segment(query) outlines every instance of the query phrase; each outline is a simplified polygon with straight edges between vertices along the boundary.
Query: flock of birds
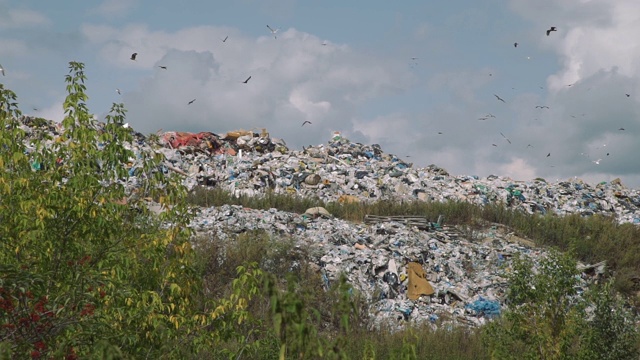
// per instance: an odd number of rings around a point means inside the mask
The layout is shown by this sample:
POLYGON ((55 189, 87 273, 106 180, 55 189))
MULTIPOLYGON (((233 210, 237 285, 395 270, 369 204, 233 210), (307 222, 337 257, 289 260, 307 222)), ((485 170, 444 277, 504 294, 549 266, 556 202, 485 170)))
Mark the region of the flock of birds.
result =
MULTIPOLYGON (((497 117, 491 113, 487 113, 487 114, 478 118, 479 121, 484 121, 497 117)), ((546 30, 546 35, 549 36, 553 32, 557 32, 557 27, 553 26, 546 30)), ((507 101, 497 94, 493 94, 496 99, 501 102, 507 104, 507 101)), ((511 140, 507 136, 500 132, 501 137, 505 139, 508 144, 512 144, 511 140)), ((546 109, 550 109, 550 107, 545 105, 538 105, 534 107, 541 110, 546 109)), ((598 166, 602 160, 600 157, 599 159, 590 161, 598 166)), ((514 41, 513 46, 517 48, 520 44, 514 41)), ((498 144, 492 142, 491 146, 498 147, 498 144)), ((549 151, 546 155, 547 158, 551 157, 551 153, 549 151)), ((580 154, 584 156, 589 159, 589 155, 584 153, 580 154)), ((627 98, 631 97, 631 94, 625 93, 625 95, 627 98)), ((625 131, 625 128, 621 127, 617 130, 621 131, 625 131)), ((528 144, 526 148, 533 148, 532 144, 528 144)), ((418 59, 417 57, 412 57, 411 60, 414 61, 418 59)), ((440 135, 444 135, 441 131, 436 134, 440 135)), ((607 151, 606 156, 608 156, 611 154, 607 151)), ((601 148, 606 147, 606 144, 600 147, 601 148)), ((574 84, 570 84, 566 86, 571 86, 574 84)), ((571 117, 576 118, 572 114, 571 117)), ((493 76, 490 73, 489 76, 493 76)), ((586 114, 582 114, 583 116, 586 114)))
MULTIPOLYGON (((277 33, 281 28, 274 28, 268 25, 265 25, 274 37, 274 39, 277 39, 277 33)), ((138 52, 133 52, 130 57, 130 60, 135 61, 137 60, 138 52)), ((253 76, 249 76, 243 81, 240 82, 244 84, 248 84, 252 77, 253 76)), ((229 38, 228 34, 224 39, 219 39, 225 44, 229 38)), ((193 99, 189 101, 188 100, 187 105, 193 104, 197 99, 193 99)), ((167 66, 159 65, 158 67, 161 69, 166 70, 168 69, 167 66)), ((302 127, 307 124, 313 124, 307 120, 302 123, 302 127)), ((122 91, 118 88, 116 88, 117 94, 121 95, 122 91)), ((326 41, 320 45, 326 46, 327 45, 326 41)), ((4 76, 4 71, 0 65, 0 71, 1 69, 4 76)))
MULTIPOLYGON (((266 24, 267 29, 276 40, 277 38, 277 34, 280 28, 274 28, 266 24)), ((496 116, 490 113, 477 119, 479 120, 484 121, 492 118, 496 118, 496 116)), ((546 30, 546 35, 549 36, 552 32, 556 32, 557 30, 556 26, 552 26, 546 30)), ((497 94, 494 94, 495 98, 499 101, 506 104, 507 102, 502 97, 497 94)), ((130 60, 135 61, 137 60, 138 52, 133 52, 130 57, 130 60)), ((512 144, 511 140, 500 131, 500 135, 510 144, 512 144)), ((0 73, 2 76, 6 76, 4 67, 0 63, 0 73)), ((536 105, 535 109, 549 109, 549 106, 541 105, 536 105)), ((243 81, 240 82, 247 85, 253 76, 249 76, 243 81)), ((602 159, 599 159, 591 161, 595 164, 599 165, 602 159)), ((307 124, 311 125, 311 121, 305 120, 302 124, 303 127, 307 124)), ((192 105, 196 100, 195 98, 187 102, 187 105, 192 105)), ((226 43, 230 36, 225 36, 225 38, 220 40, 224 43, 226 43)), ((163 70, 168 70, 167 66, 159 65, 158 67, 163 70)), ((121 90, 117 87, 116 92, 120 95, 122 94, 121 90)), ((412 57, 411 60, 415 62, 419 57, 412 57)), ((519 43, 514 41, 514 47, 518 47, 519 43)), ((625 131, 624 127, 620 127, 618 131, 625 131)), ((526 148, 533 148, 532 144, 528 144, 526 148)), ((627 93, 624 95, 629 98, 632 95, 627 93)), ((327 44, 325 40, 321 45, 326 46, 327 44)), ((493 143, 490 145, 497 147, 497 143, 493 143)), ((550 151, 546 156, 547 158, 551 156, 550 151)), ((588 155, 583 153, 581 155, 588 157, 588 155)), ((442 132, 438 132, 439 136, 443 134, 442 132)), ((611 155, 607 151, 606 156, 611 155)), ((35 107, 34 110, 38 110, 35 107)), ((573 84, 567 85, 572 86, 573 84)), ((576 117, 572 115, 572 117, 576 117)))

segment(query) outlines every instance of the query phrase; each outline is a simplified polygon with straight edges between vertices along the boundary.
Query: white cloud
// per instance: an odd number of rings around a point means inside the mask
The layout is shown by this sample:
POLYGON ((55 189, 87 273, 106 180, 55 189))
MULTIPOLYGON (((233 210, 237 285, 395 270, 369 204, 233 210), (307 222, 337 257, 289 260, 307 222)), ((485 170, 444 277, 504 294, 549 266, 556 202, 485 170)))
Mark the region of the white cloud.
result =
POLYGON ((28 50, 27 45, 24 41, 13 39, 4 39, 0 38, 0 56, 4 57, 15 56, 22 56, 27 54, 28 50))
POLYGON ((104 17, 123 16, 125 15, 139 4, 139 0, 104 0, 100 5, 90 11, 90 13, 94 13, 104 17))
POLYGON ((25 28, 41 26, 47 26, 51 24, 51 21, 45 16, 38 12, 26 9, 2 9, 0 6, 0 10, 6 10, 4 11, 0 11, 0 28, 25 28))
MULTIPOLYGON (((131 125, 143 133, 154 132, 161 128, 168 130, 224 132, 240 128, 247 129, 267 128, 272 136, 285 139, 290 147, 298 148, 304 145, 325 143, 333 130, 348 132, 356 128, 355 119, 359 108, 369 101, 383 95, 398 93, 409 86, 411 79, 404 63, 382 58, 375 58, 358 53, 346 46, 334 45, 322 45, 322 40, 312 35, 293 29, 283 30, 277 40, 267 34, 256 39, 247 37, 234 29, 207 26, 185 29, 172 33, 151 31, 141 25, 134 25, 121 29, 85 25, 82 30, 87 39, 100 48, 101 58, 113 67, 131 67, 145 69, 153 72, 139 84, 138 88, 123 94, 131 125), (128 60, 131 52, 138 52, 137 61, 128 60), (300 126, 304 120, 312 121, 311 125, 300 126), (227 42, 219 41, 227 35, 231 36, 227 42), (158 65, 166 66, 167 70, 159 69, 158 65), (241 83, 250 76, 248 84, 241 83), (197 100, 191 105, 186 104, 193 99, 197 100)), ((366 123, 359 122, 357 126, 366 127, 366 123)))

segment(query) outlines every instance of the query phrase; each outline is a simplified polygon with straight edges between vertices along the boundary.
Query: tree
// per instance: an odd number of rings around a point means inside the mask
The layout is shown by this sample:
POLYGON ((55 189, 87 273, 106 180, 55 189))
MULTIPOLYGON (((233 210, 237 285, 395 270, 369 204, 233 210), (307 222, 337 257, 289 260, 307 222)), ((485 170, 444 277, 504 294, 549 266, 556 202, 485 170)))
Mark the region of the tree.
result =
POLYGON ((614 301, 610 285, 600 288, 592 288, 585 294, 580 294, 580 273, 577 269, 577 264, 570 252, 563 254, 553 250, 549 256, 543 259, 537 269, 533 267, 533 263, 530 259, 517 255, 512 264, 512 271, 508 277, 509 286, 506 299, 508 307, 500 319, 488 325, 485 330, 485 338, 493 358, 502 359, 626 359, 637 358, 637 336, 630 312, 624 310, 621 301, 614 301))
MULTIPOLYGON (((167 173, 163 165, 164 157, 152 149, 131 147, 135 142, 131 130, 123 126, 126 112, 122 104, 114 104, 104 124, 98 123, 88 110, 83 63, 71 62, 66 80, 68 95, 64 103, 65 118, 60 125, 45 120, 21 117, 15 93, 0 86, 0 192, 0 350, 13 357, 51 358, 166 358, 178 357, 179 352, 194 353, 216 342, 216 331, 204 329, 213 323, 222 321, 220 307, 200 298, 200 281, 194 268, 193 252, 189 243, 191 213, 185 202, 186 191, 176 174, 167 173), (158 216, 149 211, 148 204, 152 201, 162 204, 163 212, 158 216)), ((241 311, 246 300, 238 296, 230 303, 235 311, 241 311)), ((260 275, 254 269, 243 272, 249 278, 260 275)), ((244 320, 228 316, 238 322, 244 320)))

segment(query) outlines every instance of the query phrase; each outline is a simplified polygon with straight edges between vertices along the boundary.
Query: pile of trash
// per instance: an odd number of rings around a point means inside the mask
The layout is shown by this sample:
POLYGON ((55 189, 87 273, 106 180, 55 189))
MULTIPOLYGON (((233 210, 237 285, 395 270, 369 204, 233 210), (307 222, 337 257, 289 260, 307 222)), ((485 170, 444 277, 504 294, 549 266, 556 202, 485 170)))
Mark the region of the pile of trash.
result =
MULTIPOLYGON (((191 189, 197 186, 226 189, 235 195, 260 196, 268 191, 318 198, 327 202, 366 202, 379 200, 464 201, 480 205, 499 204, 531 213, 579 214, 586 216, 601 214, 615 217, 618 222, 640 224, 640 192, 624 187, 619 180, 591 185, 576 179, 551 183, 541 179, 518 181, 505 177, 454 176, 434 165, 419 169, 392 154, 385 153, 380 146, 354 143, 336 133, 327 143, 291 151, 283 140, 272 138, 267 131, 238 130, 221 135, 211 132, 192 133, 166 132, 147 137, 131 129, 135 140, 125 145, 136 154, 125 166, 129 171, 129 186, 135 186, 143 154, 161 153, 165 160, 161 171, 174 171, 182 176, 184 185, 191 189)), ((435 326, 452 323, 477 326, 482 324, 502 311, 510 260, 515 253, 530 257, 536 265, 545 255, 544 250, 533 248, 532 242, 519 238, 502 226, 496 225, 468 237, 438 221, 434 223, 418 217, 368 217, 358 224, 334 218, 324 208, 313 208, 302 214, 284 212, 273 209, 266 211, 226 205, 201 209, 191 225, 200 234, 214 234, 218 239, 249 230, 261 229, 275 236, 284 235, 292 237, 298 246, 307 250, 310 261, 322 275, 327 287, 343 273, 368 302, 373 326, 401 327, 408 322, 431 324, 435 326)), ((30 136, 39 137, 48 132, 54 143, 61 132, 61 124, 23 116, 21 126, 30 136)), ((582 265, 585 273, 583 285, 603 274, 605 264, 582 265)), ((96 121, 97 129, 105 125, 96 121)))
POLYGON ((476 176, 454 176, 434 165, 418 169, 394 155, 383 152, 379 145, 366 145, 351 142, 337 134, 327 143, 298 150, 289 150, 283 140, 272 139, 264 129, 260 132, 236 131, 219 136, 209 132, 206 138, 199 134, 186 134, 181 141, 176 141, 175 135, 184 133, 167 133, 163 135, 162 148, 154 150, 163 153, 172 167, 179 169, 186 175, 184 182, 187 187, 192 188, 198 185, 223 188, 237 195, 259 196, 269 190, 276 192, 318 198, 326 202, 337 201, 415 200, 430 201, 463 201, 481 205, 497 203, 531 213, 580 214, 586 216, 601 214, 615 217, 619 223, 640 223, 640 190, 626 188, 619 179, 594 185, 575 179, 551 183, 539 178, 528 182, 492 175, 482 179, 476 176))
MULTIPOLYGON (((344 274, 352 286, 367 302, 370 328, 398 330, 409 324, 426 324, 434 327, 459 325, 473 327, 482 325, 502 312, 507 285, 506 276, 511 272, 510 263, 515 253, 530 258, 536 266, 546 254, 544 250, 533 247, 533 242, 517 237, 502 225, 493 225, 483 232, 475 232, 470 240, 456 230, 441 223, 433 223, 427 228, 419 229, 414 218, 411 223, 392 218, 368 223, 354 223, 334 218, 324 208, 312 208, 302 214, 279 211, 275 209, 265 210, 248 209, 234 204, 201 209, 191 226, 199 235, 224 241, 234 234, 254 230, 261 230, 271 234, 274 239, 285 237, 294 240, 296 248, 304 249, 310 263, 321 275, 327 289, 344 274)), ((605 264, 595 266, 580 265, 584 274, 580 291, 585 290, 588 283, 599 279, 604 274, 605 264)))

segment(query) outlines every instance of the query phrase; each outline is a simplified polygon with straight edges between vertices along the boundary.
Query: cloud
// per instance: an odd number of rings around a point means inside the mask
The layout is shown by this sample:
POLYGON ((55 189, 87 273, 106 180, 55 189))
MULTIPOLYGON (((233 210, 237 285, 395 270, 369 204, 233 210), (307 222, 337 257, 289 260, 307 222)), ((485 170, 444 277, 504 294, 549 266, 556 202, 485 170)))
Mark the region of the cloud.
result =
POLYGON ((94 8, 89 11, 90 13, 99 15, 107 18, 117 16, 115 17, 123 16, 127 14, 139 4, 139 0, 104 0, 100 5, 94 8))
POLYGON ((267 129, 272 136, 285 139, 290 147, 299 148, 304 145, 325 143, 333 130, 350 132, 369 126, 365 120, 357 120, 359 110, 369 102, 386 95, 402 93, 411 84, 411 76, 403 61, 368 56, 343 45, 322 45, 322 40, 315 36, 292 29, 281 32, 277 40, 267 34, 257 38, 250 38, 233 29, 207 26, 184 29, 173 33, 149 31, 144 25, 132 25, 122 29, 86 25, 82 27, 86 38, 99 48, 101 58, 111 67, 143 69, 147 75, 137 88, 123 94, 125 105, 129 109, 128 118, 133 127, 144 133, 154 132, 161 128, 167 130, 224 132, 236 129, 267 129), (137 61, 128 60, 131 52, 139 52, 137 61), (226 43, 220 42, 228 33, 230 37, 226 43), (313 122, 301 127, 304 120, 313 122), (192 105, 187 104, 191 99, 197 99, 192 105), (160 69, 158 65, 166 66, 167 70, 160 69), (251 75, 250 81, 243 83, 251 75))
POLYGON ((26 9, 7 9, 3 6, 0 6, 0 29, 11 29, 28 28, 42 26, 47 26, 51 24, 51 21, 45 16, 38 12, 26 9))
POLYGON ((24 41, 13 39, 4 39, 0 38, 0 56, 4 57, 15 56, 22 56, 27 54, 28 50, 27 45, 24 41))

